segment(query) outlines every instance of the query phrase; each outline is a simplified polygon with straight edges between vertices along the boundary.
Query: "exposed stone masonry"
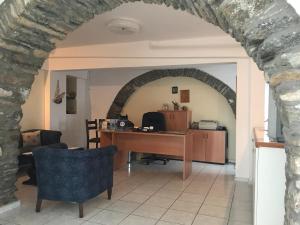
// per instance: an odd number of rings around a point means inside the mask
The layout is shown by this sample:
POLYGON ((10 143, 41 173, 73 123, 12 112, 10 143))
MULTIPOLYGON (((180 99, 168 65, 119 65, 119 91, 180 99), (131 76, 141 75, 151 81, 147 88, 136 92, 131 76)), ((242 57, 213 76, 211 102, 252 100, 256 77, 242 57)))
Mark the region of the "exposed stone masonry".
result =
MULTIPOLYGON (((254 59, 258 66, 266 72, 266 77, 275 91, 275 97, 283 120, 285 136, 287 141, 287 149, 288 162, 286 167, 287 178, 286 211, 285 225, 300 225, 300 179, 299 166, 300 156, 299 152, 300 128, 299 106, 300 74, 300 34, 299 17, 291 6, 284 0, 142 0, 146 3, 167 5, 177 9, 184 10, 218 26, 242 44, 250 56, 254 59)), ((55 48, 55 42, 60 39, 64 39, 67 34, 96 15, 112 9, 124 3, 138 1, 136 0, 10 0, 5 0, 0 6, 0 86, 1 90, 0 103, 0 145, 2 152, 0 159, 0 205, 14 200, 14 190, 15 174, 17 166, 16 157, 18 153, 17 144, 19 128, 18 124, 22 115, 20 107, 29 91, 34 77, 51 50, 55 48)))
POLYGON ((189 69, 175 69, 155 70, 147 72, 133 79, 123 86, 116 96, 111 106, 107 115, 107 118, 117 118, 121 112, 128 99, 137 89, 150 82, 166 77, 188 77, 193 78, 207 84, 213 88, 225 97, 233 112, 236 116, 236 93, 227 85, 221 81, 203 71, 197 69, 193 69, 187 68, 189 69))

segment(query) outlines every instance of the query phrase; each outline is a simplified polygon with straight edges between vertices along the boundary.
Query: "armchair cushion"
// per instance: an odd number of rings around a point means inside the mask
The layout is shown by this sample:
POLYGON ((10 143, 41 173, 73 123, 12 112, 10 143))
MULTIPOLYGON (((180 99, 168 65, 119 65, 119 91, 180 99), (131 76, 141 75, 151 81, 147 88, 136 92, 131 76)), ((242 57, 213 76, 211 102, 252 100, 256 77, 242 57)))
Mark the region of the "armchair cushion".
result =
POLYGON ((28 132, 22 133, 23 147, 27 147, 40 146, 41 144, 40 131, 31 131, 33 132, 28 132))

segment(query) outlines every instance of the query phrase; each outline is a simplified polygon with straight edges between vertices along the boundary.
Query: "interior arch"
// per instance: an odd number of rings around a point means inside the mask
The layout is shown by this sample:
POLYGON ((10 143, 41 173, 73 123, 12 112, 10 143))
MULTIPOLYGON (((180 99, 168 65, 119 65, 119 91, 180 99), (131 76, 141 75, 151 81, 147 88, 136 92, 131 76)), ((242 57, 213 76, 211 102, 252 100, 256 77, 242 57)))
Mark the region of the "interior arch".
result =
POLYGON ((236 116, 236 93, 227 85, 218 79, 214 77, 203 71, 196 69, 187 68, 185 69, 171 69, 153 70, 145 73, 133 79, 123 86, 116 96, 107 114, 107 118, 117 118, 121 113, 124 106, 130 97, 137 89, 150 82, 166 77, 190 77, 203 82, 211 87, 225 97, 233 112, 236 116))

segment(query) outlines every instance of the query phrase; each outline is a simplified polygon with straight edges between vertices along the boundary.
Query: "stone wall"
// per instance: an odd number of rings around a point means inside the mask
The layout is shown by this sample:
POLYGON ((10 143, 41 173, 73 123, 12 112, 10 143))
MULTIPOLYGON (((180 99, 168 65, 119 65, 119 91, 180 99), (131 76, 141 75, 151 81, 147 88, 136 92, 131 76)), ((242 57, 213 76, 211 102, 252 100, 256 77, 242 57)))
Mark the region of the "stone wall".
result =
MULTIPOLYGON (((288 157, 287 170, 286 216, 285 225, 294 225, 299 224, 300 216, 300 156, 299 152, 300 144, 300 62, 300 34, 299 17, 293 8, 284 0, 149 0, 142 0, 146 3, 153 4, 164 4, 180 10, 184 10, 218 26, 241 43, 260 68, 266 72, 266 78, 274 89, 277 103, 281 113, 287 144, 286 148, 288 157)), ((60 39, 64 39, 66 35, 83 23, 91 19, 96 15, 112 9, 126 2, 133 2, 138 0, 25 0, 5 0, 0 7, 0 124, 0 146, 1 150, 0 169, 0 205, 14 200, 13 193, 15 189, 14 184, 15 179, 18 132, 19 128, 18 123, 22 114, 20 106, 24 101, 30 89, 34 75, 47 57, 49 52, 55 48, 55 42, 60 39)))
POLYGON ((221 81, 203 71, 196 69, 166 69, 164 70, 155 70, 147 72, 133 79, 126 84, 122 88, 118 93, 113 102, 107 114, 107 118, 117 118, 121 113, 124 106, 129 98, 137 89, 150 82, 166 77, 190 77, 198 80, 205 83, 213 88, 225 97, 233 112, 236 116, 236 93, 227 85, 221 81))

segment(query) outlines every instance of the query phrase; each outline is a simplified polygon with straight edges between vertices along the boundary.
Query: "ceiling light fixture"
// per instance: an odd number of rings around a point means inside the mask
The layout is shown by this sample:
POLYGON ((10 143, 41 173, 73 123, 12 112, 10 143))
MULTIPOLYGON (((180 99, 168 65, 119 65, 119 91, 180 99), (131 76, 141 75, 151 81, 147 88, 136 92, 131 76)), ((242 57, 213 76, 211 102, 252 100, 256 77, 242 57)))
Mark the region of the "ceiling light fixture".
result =
POLYGON ((117 18, 109 21, 107 24, 108 29, 112 32, 118 34, 126 34, 124 35, 134 34, 140 32, 141 28, 141 26, 138 21, 134 20, 135 19, 123 18, 117 18))

